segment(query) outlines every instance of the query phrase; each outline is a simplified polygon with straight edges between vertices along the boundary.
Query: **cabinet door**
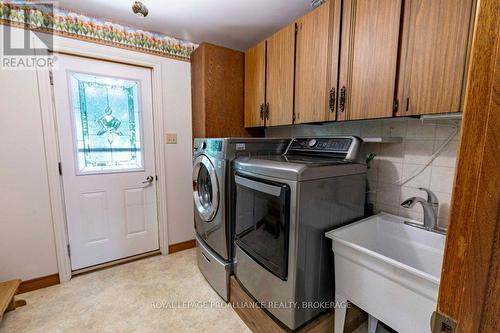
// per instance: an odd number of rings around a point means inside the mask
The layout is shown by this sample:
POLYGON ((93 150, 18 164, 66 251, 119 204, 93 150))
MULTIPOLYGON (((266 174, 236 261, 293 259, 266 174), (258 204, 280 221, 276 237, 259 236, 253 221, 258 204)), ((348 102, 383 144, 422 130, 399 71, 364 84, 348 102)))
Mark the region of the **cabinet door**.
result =
POLYGON ((398 97, 400 103, 397 115, 401 116, 461 111, 461 102, 466 70, 467 47, 469 36, 473 0, 411 0, 406 2, 404 12, 401 56, 401 65, 399 74, 398 97))
POLYGON ((295 123, 303 123, 324 121, 328 119, 328 104, 330 84, 328 75, 329 37, 329 27, 330 3, 327 2, 297 20, 295 79, 295 123))
POLYGON ((295 24, 290 24, 267 39, 267 63, 266 86, 266 97, 268 116, 266 120, 266 125, 271 126, 293 124, 293 104, 294 82, 295 39, 295 24))
POLYGON ((261 115, 261 111, 265 102, 265 87, 266 53, 266 42, 264 41, 245 51, 245 102, 244 106, 245 120, 245 127, 253 127, 264 126, 264 120, 261 115))
POLYGON ((338 120, 353 119, 364 119, 388 117, 392 117, 394 100, 401 10, 401 0, 346 0, 344 4, 343 21, 343 41, 341 53, 338 116, 338 120))
POLYGON ((339 75, 340 43, 341 22, 342 10, 342 0, 330 0, 329 29, 329 46, 328 50, 329 54, 328 59, 329 74, 328 109, 328 120, 332 121, 336 120, 337 109, 336 104, 339 93, 339 87, 338 83, 339 75))

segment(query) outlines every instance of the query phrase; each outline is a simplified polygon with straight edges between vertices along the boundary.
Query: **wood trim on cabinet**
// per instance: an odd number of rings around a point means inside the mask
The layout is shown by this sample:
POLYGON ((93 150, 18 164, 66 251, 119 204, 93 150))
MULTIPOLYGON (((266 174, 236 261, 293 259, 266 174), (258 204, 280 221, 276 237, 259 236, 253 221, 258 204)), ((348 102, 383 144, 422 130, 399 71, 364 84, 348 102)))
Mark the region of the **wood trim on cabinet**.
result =
POLYGON ((348 94, 343 106, 341 104, 340 92, 350 86, 350 76, 349 74, 352 67, 352 46, 354 38, 353 37, 353 26, 355 22, 355 18, 353 10, 353 0, 344 0, 342 5, 341 22, 341 32, 339 46, 340 50, 338 78, 338 95, 336 109, 336 120, 341 121, 348 120, 349 100, 349 96, 348 94))
POLYGON ((480 0, 475 25, 464 107, 460 144, 451 207, 438 300, 437 311, 457 321, 457 332, 492 332, 498 329, 500 301, 498 293, 499 260, 500 180, 500 163, 498 157, 500 153, 500 38, 498 33, 500 25, 500 7, 497 0, 480 0))
POLYGON ((173 244, 169 245, 169 249, 168 253, 171 254, 196 247, 196 242, 193 238, 193 240, 189 240, 178 243, 173 244))
POLYGON ((201 46, 191 54, 191 93, 192 107, 192 138, 206 138, 206 114, 205 110, 206 90, 204 89, 205 75, 205 58, 206 52, 203 52, 203 48, 201 46))
MULTIPOLYGON (((327 90, 330 95, 332 88, 333 90, 334 97, 333 100, 333 110, 328 105, 327 120, 334 121, 337 119, 337 102, 339 94, 339 77, 340 55, 341 22, 342 12, 342 0, 329 0, 330 13, 329 14, 329 28, 328 65, 329 81, 327 84, 327 90)), ((328 97, 328 104, 330 103, 329 96, 328 97)))
POLYGON ((58 273, 57 273, 49 275, 28 280, 22 281, 18 289, 17 294, 20 294, 47 287, 59 284, 60 282, 58 273))

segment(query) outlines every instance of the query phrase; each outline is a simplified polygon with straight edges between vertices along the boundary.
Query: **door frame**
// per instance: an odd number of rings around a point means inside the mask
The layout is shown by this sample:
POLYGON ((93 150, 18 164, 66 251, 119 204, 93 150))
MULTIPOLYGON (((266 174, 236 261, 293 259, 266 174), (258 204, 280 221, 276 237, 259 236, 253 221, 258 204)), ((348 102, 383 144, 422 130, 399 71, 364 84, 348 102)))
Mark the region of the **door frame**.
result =
MULTIPOLYGON (((163 144, 164 123, 162 93, 163 89, 162 76, 163 67, 162 63, 163 59, 159 57, 142 53, 57 36, 53 36, 54 40, 54 53, 59 53, 144 67, 151 69, 152 81, 152 95, 153 119, 155 154, 155 166, 158 179, 156 183, 157 189, 157 213, 160 251, 164 255, 168 254, 167 197, 165 151, 163 144)), ((38 82, 43 133, 47 167, 47 172, 56 251, 60 283, 70 280, 72 275, 71 264, 68 249, 69 242, 65 212, 64 196, 62 186, 62 177, 59 173, 60 152, 57 134, 56 111, 53 96, 50 74, 46 69, 37 68, 37 78, 38 82)), ((42 48, 38 39, 33 38, 33 45, 42 48)))
POLYGON ((498 169, 500 164, 497 157, 499 152, 500 134, 498 130, 500 123, 500 38, 498 31, 500 24, 498 0, 482 0, 478 3, 468 71, 468 80, 466 89, 460 143, 450 211, 448 232, 446 241, 436 314, 432 322, 433 333, 440 333, 443 327, 454 328, 451 332, 491 332, 499 323, 497 310, 500 305, 500 266, 498 262, 500 254, 500 195, 498 191, 500 180, 498 169))

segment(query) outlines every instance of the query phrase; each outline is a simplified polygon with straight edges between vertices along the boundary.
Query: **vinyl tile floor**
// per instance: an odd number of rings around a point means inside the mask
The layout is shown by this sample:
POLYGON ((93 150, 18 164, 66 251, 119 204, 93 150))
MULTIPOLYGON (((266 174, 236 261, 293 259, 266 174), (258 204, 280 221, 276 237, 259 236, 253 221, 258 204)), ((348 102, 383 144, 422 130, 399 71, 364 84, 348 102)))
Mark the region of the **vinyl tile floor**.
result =
POLYGON ((19 295, 16 299, 26 299, 27 305, 5 314, 4 318, 0 325, 0 333, 15 332, 144 332, 251 332, 231 307, 224 302, 211 288, 197 268, 195 248, 166 256, 156 256, 78 276, 66 283, 19 295))

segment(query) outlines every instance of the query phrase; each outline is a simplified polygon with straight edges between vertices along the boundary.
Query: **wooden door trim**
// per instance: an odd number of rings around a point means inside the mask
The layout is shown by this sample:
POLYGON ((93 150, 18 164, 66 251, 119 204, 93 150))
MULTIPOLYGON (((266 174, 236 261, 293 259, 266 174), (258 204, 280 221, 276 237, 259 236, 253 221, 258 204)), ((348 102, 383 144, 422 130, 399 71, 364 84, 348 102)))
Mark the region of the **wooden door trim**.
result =
POLYGON ((498 190, 500 183, 498 171, 500 167, 498 159, 500 138, 498 128, 500 128, 500 68, 499 50, 500 42, 498 34, 500 11, 497 0, 480 0, 475 26, 464 107, 460 145, 449 220, 449 226, 445 249, 437 309, 441 313, 453 319, 458 323, 457 332, 479 332, 481 325, 488 325, 489 318, 483 318, 483 309, 488 308, 488 278, 489 274, 498 276, 498 265, 494 265, 498 258, 498 244, 494 246, 496 237, 498 243, 499 202, 500 196, 498 190))

